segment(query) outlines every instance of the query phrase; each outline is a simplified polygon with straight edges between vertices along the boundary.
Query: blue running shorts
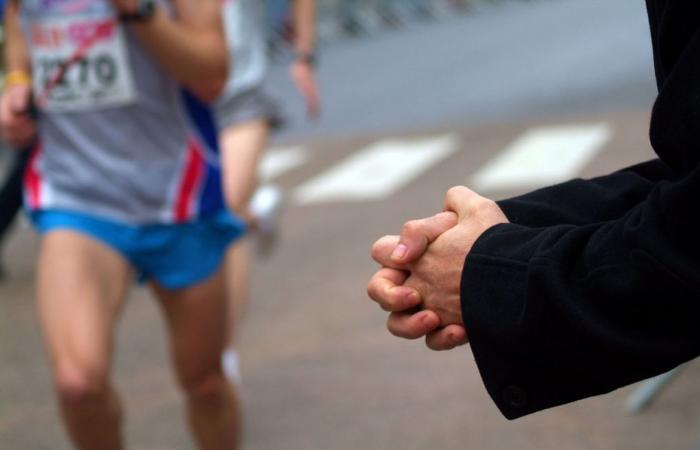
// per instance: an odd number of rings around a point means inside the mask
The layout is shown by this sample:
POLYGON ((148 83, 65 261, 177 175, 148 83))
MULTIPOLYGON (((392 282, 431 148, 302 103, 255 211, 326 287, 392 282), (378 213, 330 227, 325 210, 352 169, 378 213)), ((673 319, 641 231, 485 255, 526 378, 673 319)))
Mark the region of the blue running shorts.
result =
POLYGON ((141 281, 152 280, 169 290, 183 289, 204 281, 214 274, 221 265, 228 247, 232 242, 243 235, 246 229, 245 222, 224 210, 201 217, 196 221, 178 224, 160 224, 140 226, 129 225, 75 212, 52 210, 40 210, 31 213, 30 218, 41 235, 59 229, 74 231, 93 238, 117 251, 135 268, 141 281))

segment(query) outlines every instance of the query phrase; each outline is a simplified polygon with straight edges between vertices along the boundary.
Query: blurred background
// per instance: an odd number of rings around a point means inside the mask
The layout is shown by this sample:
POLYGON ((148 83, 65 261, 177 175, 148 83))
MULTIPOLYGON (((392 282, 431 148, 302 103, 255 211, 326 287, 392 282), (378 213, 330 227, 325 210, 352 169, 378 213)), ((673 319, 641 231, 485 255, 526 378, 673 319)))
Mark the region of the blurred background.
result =
MULTIPOLYGON (((268 1, 269 50, 273 61, 267 87, 282 105, 286 120, 261 166, 261 176, 285 189, 286 205, 275 252, 257 257, 253 269, 252 299, 241 336, 246 448, 299 450, 414 449, 700 449, 700 391, 694 383, 700 369, 690 363, 647 406, 634 414, 627 411, 635 386, 508 423, 499 413, 483 387, 468 347, 438 354, 426 350, 421 342, 398 341, 385 331, 385 317, 367 297, 364 289, 375 267, 368 254, 371 243, 381 235, 397 233, 404 221, 437 213, 447 188, 463 183, 489 197, 502 198, 570 178, 599 175, 654 156, 647 139, 648 119, 656 91, 644 1, 636 0, 319 0, 318 74, 323 108, 319 119, 309 123, 287 73, 293 55, 287 43, 286 1, 268 1)), ((33 270, 37 238, 22 219, 2 246, 3 278, 0 287, 0 450, 63 450, 69 447, 57 418, 33 306, 33 270)), ((120 327, 115 372, 128 411, 127 436, 131 449, 155 450, 193 449, 179 412, 180 401, 169 368, 162 321, 148 292, 136 286, 120 327)))

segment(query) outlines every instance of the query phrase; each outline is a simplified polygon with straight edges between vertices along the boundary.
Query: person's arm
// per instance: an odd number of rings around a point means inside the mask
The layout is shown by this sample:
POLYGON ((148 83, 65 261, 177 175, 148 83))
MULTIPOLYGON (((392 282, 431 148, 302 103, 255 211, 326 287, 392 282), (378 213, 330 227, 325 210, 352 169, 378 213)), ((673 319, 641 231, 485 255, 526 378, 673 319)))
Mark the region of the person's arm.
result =
POLYGON ((295 37, 294 47, 298 55, 313 55, 315 52, 316 31, 315 27, 316 19, 316 0, 295 0, 294 5, 295 37))
POLYGON ((457 213, 457 224, 452 227, 448 216, 440 225, 435 217, 407 224, 399 237, 382 238, 373 248, 373 256, 383 267, 370 282, 369 293, 390 315, 388 326, 393 335, 414 339, 424 336, 432 349, 449 349, 470 341, 480 373, 490 395, 506 417, 512 419, 550 407, 606 392, 666 371, 700 354, 700 301, 700 238, 700 210, 694 207, 700 195, 700 163, 682 179, 657 184, 645 199, 618 219, 582 225, 563 224, 536 228, 507 222, 496 204, 464 188, 451 189, 447 196, 446 209, 457 213), (414 263, 399 260, 415 257, 410 247, 422 247, 426 250, 414 263), (409 245, 396 255, 399 241, 409 245))
POLYGON ((315 55, 316 27, 316 0, 294 0, 294 14, 295 32, 294 47, 296 54, 295 59, 290 69, 290 74, 297 88, 303 97, 306 104, 308 117, 315 118, 320 112, 320 99, 315 76, 315 67, 316 59, 315 55))
POLYGON ((5 73, 10 73, 20 71, 30 74, 30 65, 29 54, 22 32, 19 20, 19 4, 18 0, 9 0, 5 6, 5 17, 4 21, 5 31, 5 40, 4 57, 5 73))
POLYGON ((510 222, 533 227, 541 227, 561 224, 582 225, 611 220, 619 218, 645 199, 658 182, 678 178, 660 159, 654 159, 602 176, 591 179, 576 179, 560 184, 543 188, 529 193, 497 202, 508 218, 510 222))
POLYGON ((22 32, 19 19, 19 1, 13 0, 6 3, 5 16, 5 64, 6 72, 5 83, 0 101, 0 126, 4 139, 12 146, 16 148, 25 148, 34 139, 36 132, 36 123, 29 113, 31 106, 31 79, 29 54, 22 32))
MULTIPOLYGON (((203 101, 208 102, 213 101, 225 86, 228 75, 228 55, 221 15, 220 0, 173 0, 175 11, 175 19, 161 8, 157 8, 153 17, 142 23, 134 21, 130 26, 159 63, 179 82, 186 86, 203 101)), ((112 0, 119 12, 130 13, 134 8, 134 0, 112 0)))
POLYGON ((488 391, 505 416, 513 418, 585 397, 600 394, 668 370, 700 354, 700 330, 697 319, 700 315, 700 211, 695 206, 700 195, 700 166, 678 182, 658 184, 646 199, 619 219, 592 225, 561 225, 535 229, 515 224, 497 225, 482 235, 467 256, 461 281, 462 314, 476 360, 488 391))

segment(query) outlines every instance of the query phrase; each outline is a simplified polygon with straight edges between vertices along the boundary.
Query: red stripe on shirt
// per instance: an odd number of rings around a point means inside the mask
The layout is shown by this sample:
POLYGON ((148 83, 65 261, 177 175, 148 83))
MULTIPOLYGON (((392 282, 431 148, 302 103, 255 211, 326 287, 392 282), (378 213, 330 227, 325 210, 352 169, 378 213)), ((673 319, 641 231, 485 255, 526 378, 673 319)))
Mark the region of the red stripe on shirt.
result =
POLYGON ((175 221, 180 222, 187 221, 192 215, 193 200, 196 193, 196 189, 200 183, 204 170, 204 163, 201 149, 195 140, 190 140, 188 147, 188 154, 184 173, 175 205, 175 221))
POLYGON ((28 205, 30 209, 38 209, 41 205, 41 181, 42 183, 41 175, 37 167, 39 156, 42 150, 41 144, 38 144, 31 150, 32 154, 24 176, 24 183, 27 194, 28 205))

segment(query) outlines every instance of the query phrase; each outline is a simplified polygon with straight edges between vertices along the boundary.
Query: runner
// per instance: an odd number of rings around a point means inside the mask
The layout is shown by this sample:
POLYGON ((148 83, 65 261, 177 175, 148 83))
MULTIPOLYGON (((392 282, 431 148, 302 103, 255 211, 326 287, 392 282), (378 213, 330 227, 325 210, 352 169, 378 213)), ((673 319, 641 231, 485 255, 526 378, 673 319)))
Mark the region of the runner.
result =
POLYGON ((190 425, 201 449, 238 449, 238 416, 236 394, 221 370, 220 357, 224 347, 226 301, 222 262, 227 245, 244 231, 244 224, 227 213, 219 183, 219 171, 210 162, 211 144, 194 124, 196 101, 178 86, 186 85, 204 100, 215 98, 226 83, 227 55, 218 0, 131 1, 127 0, 26 0, 9 5, 6 24, 8 81, 0 103, 0 120, 5 138, 18 149, 34 138, 29 81, 33 79, 40 145, 35 148, 25 179, 25 205, 41 237, 37 279, 37 308, 51 364, 63 420, 75 446, 80 449, 122 450, 121 407, 109 377, 114 340, 114 329, 134 274, 149 283, 159 300, 168 325, 174 366, 185 395, 190 425))
MULTIPOLYGON (((235 57, 235 65, 229 69, 230 77, 224 93, 213 108, 220 133, 225 198, 228 205, 235 214, 246 219, 253 229, 263 233, 272 231, 275 211, 281 200, 281 192, 273 187, 265 186, 258 190, 252 203, 251 197, 257 186, 257 165, 267 145, 270 132, 278 118, 275 106, 264 93, 262 86, 266 73, 267 62, 265 37, 261 26, 259 2, 255 0, 224 0, 224 20, 229 50, 235 57)), ((315 0, 294 0, 294 38, 295 58, 290 69, 290 75, 306 103, 308 116, 315 119, 319 112, 319 96, 314 74, 315 16, 315 0)), ((244 241, 232 248, 228 256, 230 300, 229 347, 223 357, 225 370, 233 380, 238 379, 238 357, 233 347, 235 330, 248 298, 248 252, 244 241)))

